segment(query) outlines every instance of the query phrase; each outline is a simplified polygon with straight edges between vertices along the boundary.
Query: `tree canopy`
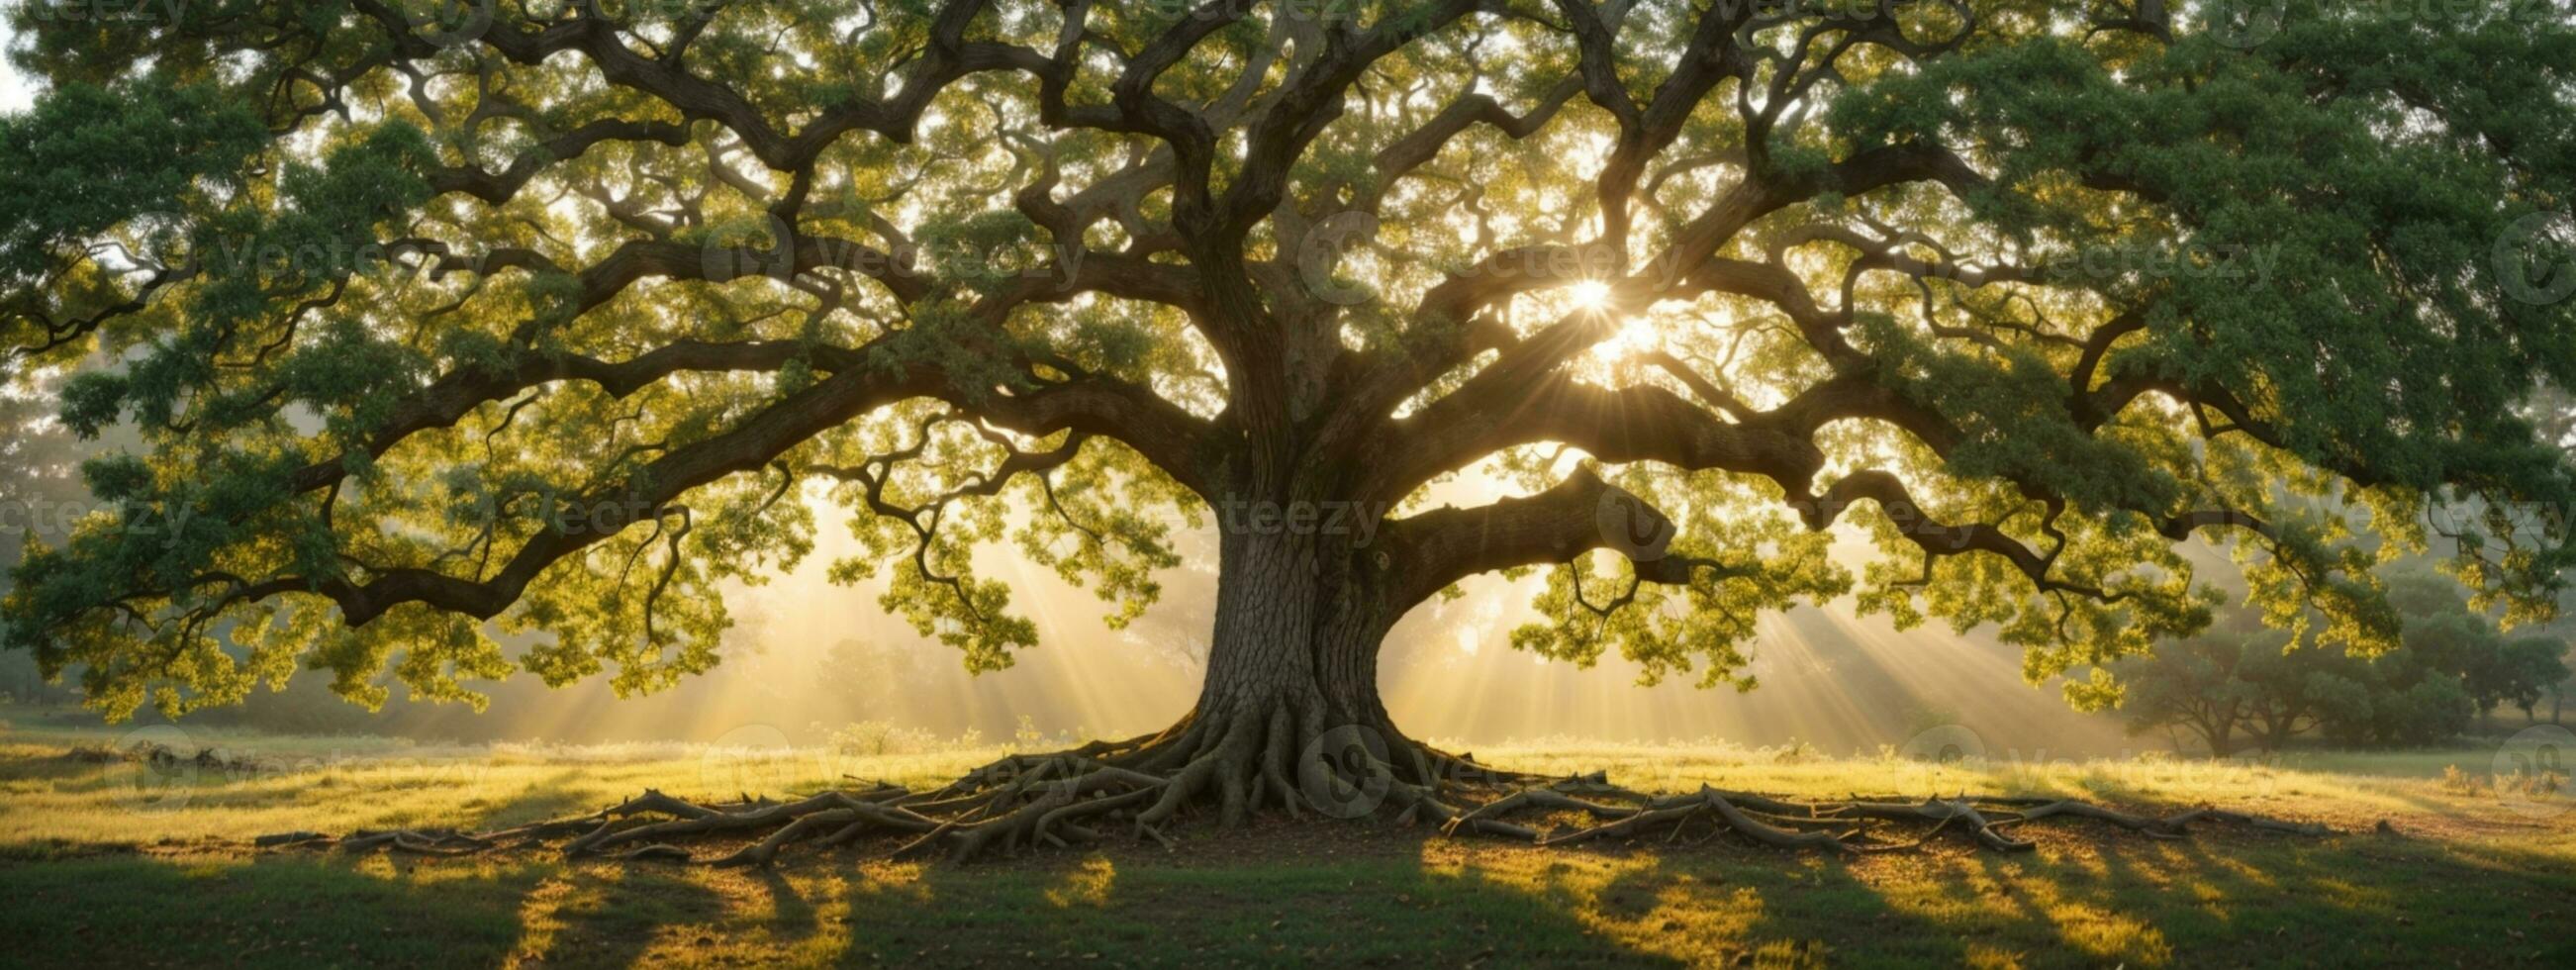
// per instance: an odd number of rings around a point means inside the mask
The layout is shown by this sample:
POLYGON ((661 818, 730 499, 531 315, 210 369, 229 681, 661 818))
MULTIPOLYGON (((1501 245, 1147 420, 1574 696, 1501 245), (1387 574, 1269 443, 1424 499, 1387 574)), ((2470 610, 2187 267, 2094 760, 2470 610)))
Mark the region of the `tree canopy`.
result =
MULTIPOLYGON (((722 586, 800 562, 829 515, 872 550, 833 573, 888 582, 884 604, 988 670, 1037 638, 972 552, 994 542, 1096 590, 1118 624, 1155 600, 1179 530, 1263 502, 1361 513, 1368 537, 1226 564, 1329 579, 1376 624, 1474 574, 1549 569, 1519 648, 1586 663, 1614 649, 1649 673, 1744 686, 1756 614, 1855 591, 1866 608, 2002 631, 2035 683, 2202 629, 2219 594, 2176 545, 2203 536, 2234 551, 2268 620, 2366 656, 2398 643, 2399 620, 2367 566, 2426 541, 2424 509, 2470 507, 2451 567, 2515 622, 2548 616, 2572 555, 2561 511, 2576 499, 2566 455, 2518 409, 2538 388, 2576 384, 2567 257, 2576 162, 2576 34, 2559 5, 2496 0, 2403 15, 2379 5, 1949 2, 1819 4, 1684 0, 1138 0, 720 0, 407 7, 398 0, 208 0, 112 18, 37 2, 16 8, 20 65, 48 83, 32 110, 0 120, 0 335, 13 379, 70 371, 59 418, 83 436, 127 425, 141 442, 83 470, 106 510, 29 548, 6 602, 8 645, 79 676, 110 714, 226 703, 310 667, 365 703, 392 677, 424 696, 473 700, 469 682, 526 669, 554 683, 611 671, 620 689, 649 690, 716 663, 722 586), (1427 508, 1428 486, 1462 474, 1498 476, 1515 494, 1484 506, 1427 508), (1837 524, 1881 551, 1856 571, 1829 553, 1837 524), (494 636, 540 634, 514 656, 494 636)), ((2069 689, 2098 705, 2119 689, 2100 676, 2069 689)))

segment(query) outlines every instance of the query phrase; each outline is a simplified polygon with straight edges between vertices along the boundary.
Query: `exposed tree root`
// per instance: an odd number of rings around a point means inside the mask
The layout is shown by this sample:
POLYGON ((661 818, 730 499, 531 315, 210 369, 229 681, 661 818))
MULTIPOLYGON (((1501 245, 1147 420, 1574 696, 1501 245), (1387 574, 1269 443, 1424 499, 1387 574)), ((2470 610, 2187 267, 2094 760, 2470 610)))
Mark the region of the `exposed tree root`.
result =
MULTIPOLYGON (((1986 849, 2009 852, 2031 851, 2037 844, 2003 834, 2007 827, 2060 815, 2102 821, 2157 838, 2186 838, 2189 823, 2199 820, 2230 822, 2268 831, 2322 837, 2333 831, 2318 823, 2296 823, 2205 807, 2162 818, 2135 815, 2077 800, 1990 796, 1927 797, 1919 803, 1887 798, 1818 802, 1793 801, 1703 786, 1699 792, 1658 798, 1632 792, 1619 792, 1637 805, 1620 813, 1611 807, 1587 802, 1578 804, 1610 822, 1537 840, 1542 845, 1560 845, 1603 837, 1629 835, 1669 822, 1677 833, 1694 818, 1709 817, 1721 828, 1773 847, 1859 853, 1918 848, 1943 832, 1955 829, 1986 849), (1866 822, 1930 823, 1920 836, 1904 842, 1881 840, 1866 822)), ((1590 787, 1605 787, 1597 778, 1583 780, 1590 787)))
POLYGON ((1551 780, 1495 769, 1406 741, 1389 751, 1384 732, 1354 735, 1348 745, 1296 739, 1292 716, 1276 713, 1264 719, 1180 726, 1158 735, 996 760, 937 790, 915 791, 876 782, 782 801, 750 798, 706 805, 652 790, 596 813, 474 834, 445 830, 361 831, 336 840, 310 831, 261 836, 256 844, 446 856, 554 844, 569 857, 767 867, 792 845, 826 848, 867 841, 897 858, 942 851, 953 859, 1096 842, 1117 833, 1175 848, 1169 827, 1184 814, 1210 811, 1227 827, 1274 808, 1292 816, 1373 817, 1549 846, 1656 837, 1670 843, 1697 829, 1699 842, 1727 833, 1772 848, 1854 854, 1914 849, 1948 834, 1997 852, 2029 851, 2036 844, 2009 834, 2027 823, 2061 817, 2103 822, 2156 839, 2183 839, 2193 821, 2225 822, 2283 834, 2325 836, 2329 828, 2203 807, 2157 818, 2067 799, 1967 795, 1806 801, 1714 788, 1660 797, 1615 786, 1599 773, 1551 780), (684 847, 699 840, 745 841, 731 852, 701 856, 684 847))

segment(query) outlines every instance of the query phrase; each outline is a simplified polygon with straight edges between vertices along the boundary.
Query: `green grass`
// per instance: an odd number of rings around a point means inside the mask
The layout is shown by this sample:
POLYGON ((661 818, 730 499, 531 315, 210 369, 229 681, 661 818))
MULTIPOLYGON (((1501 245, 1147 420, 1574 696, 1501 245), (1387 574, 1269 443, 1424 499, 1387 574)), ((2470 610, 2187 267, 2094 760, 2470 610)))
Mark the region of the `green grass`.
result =
POLYGON ((2207 802, 2328 822, 2355 834, 2317 841, 2214 828, 2190 842, 2163 842, 2076 823, 2032 825, 2039 852, 2009 857, 1944 843, 1924 852, 1846 860, 1782 854, 1700 834, 1554 851, 1380 825, 1271 821, 1241 834, 1185 826, 1179 852, 1128 844, 961 866, 881 862, 868 852, 788 853, 775 871, 720 871, 660 864, 567 863, 542 851, 449 860, 248 848, 255 833, 410 825, 493 826, 589 810, 649 787, 709 797, 748 786, 808 790, 848 773, 925 785, 992 756, 985 750, 877 758, 656 746, 585 748, 433 747, 372 738, 289 738, 191 731, 190 739, 249 756, 255 767, 168 772, 70 755, 121 735, 59 718, 0 709, 0 851, 0 963, 43 965, 466 966, 805 965, 1086 963, 1099 965, 1466 964, 2154 966, 2474 963, 2478 965, 2576 965, 2576 811, 2535 818, 2477 783, 2494 751, 2298 755, 2260 765, 2160 761, 1994 762, 1947 766, 1721 747, 1557 746, 1477 752, 1484 760, 1549 773, 1607 768, 1616 781, 1658 789, 1716 785, 1813 795, 1970 789, 2068 793, 2145 808, 2207 802))

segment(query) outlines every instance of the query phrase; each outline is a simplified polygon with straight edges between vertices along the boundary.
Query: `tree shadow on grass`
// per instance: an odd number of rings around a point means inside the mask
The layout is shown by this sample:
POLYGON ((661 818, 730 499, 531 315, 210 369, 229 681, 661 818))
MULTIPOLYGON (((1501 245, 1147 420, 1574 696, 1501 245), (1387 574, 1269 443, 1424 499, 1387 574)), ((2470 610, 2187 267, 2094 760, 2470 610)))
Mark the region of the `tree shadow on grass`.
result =
POLYGON ((297 854, 226 860, 109 855, 0 866, 0 897, 14 901, 0 908, 0 948, 12 964, 32 966, 246 965, 255 966, 447 966, 498 963, 520 937, 518 902, 543 879, 543 866, 525 864, 445 865, 430 873, 379 857, 328 857, 297 854))
MULTIPOLYGON (((2152 811, 2156 814, 2170 814, 2213 799, 2188 797, 2194 794, 2188 782, 2143 785, 2106 777, 2083 775, 2036 790, 2041 794, 2057 794, 2106 804, 2140 806, 2146 803, 2162 803, 2152 811)), ((2334 805, 2354 812, 2369 809, 2385 813, 2441 813, 2457 810, 2457 804, 2420 791, 2390 787, 2368 791, 2365 801, 2336 800, 2334 805)), ((2293 799, 2289 811, 2296 813, 2309 806, 2294 787, 2300 783, 2294 778, 2277 777, 2270 780, 2267 790, 2293 799)), ((2261 805, 2244 804, 2241 796, 2227 791, 2216 799, 2232 809, 2255 812, 2269 811, 2261 805)), ((2144 765, 2135 770, 2151 773, 2157 769, 2144 765)))
MULTIPOLYGON (((1504 892, 1431 869, 1403 851, 1342 852, 1329 859, 1309 853, 1262 851, 1258 858, 1192 855, 1189 841, 1236 839, 1269 841, 1277 835, 1193 832, 1180 853, 1130 846, 988 866, 927 866, 853 887, 850 966, 885 960, 969 964, 1075 961, 1177 966, 1363 965, 1590 964, 1665 966, 1675 961, 1600 941, 1549 898, 1504 892), (905 911, 906 899, 924 900, 930 905, 905 911)), ((1409 838, 1388 839, 1390 851, 1403 849, 1409 838)))
POLYGON ((1604 943, 1549 900, 1432 874, 1399 853, 1325 864, 1220 862, 1208 865, 1139 848, 1122 861, 1070 853, 1012 865, 853 865, 851 857, 818 858, 774 871, 737 871, 647 863, 570 865, 548 858, 419 861, 300 852, 207 861, 122 854, 0 868, 0 896, 32 902, 0 914, 0 944, 32 965, 484 966, 509 964, 590 967, 718 963, 746 965, 1021 965, 1102 961, 1103 965, 1462 964, 1480 959, 1662 966, 1675 961, 1604 943))
POLYGON ((686 962, 686 954, 714 953, 734 946, 726 897, 708 886, 708 870, 663 863, 590 863, 557 867, 551 876, 527 895, 519 911, 523 933, 513 952, 518 959, 553 966, 620 967, 659 962, 686 962))
MULTIPOLYGON (((1576 853, 1555 862, 1527 859, 1526 850, 1476 851, 1437 865, 1460 878, 1549 900, 1607 942, 1695 964, 1806 965, 1816 963, 2051 966, 2340 965, 2441 962, 2469 952, 2491 966, 2565 966, 2576 960, 2576 943, 2548 929, 2576 913, 2576 871, 2559 848, 2485 844, 2467 850, 2458 845, 2360 834, 2319 841, 2243 832, 2217 832, 2183 843, 2041 823, 2029 829, 2040 851, 2010 857, 1960 846, 1853 860, 1793 856, 1722 839, 1703 847, 1648 846, 1576 853)), ((1426 843, 1427 862, 1445 851, 1426 843)))
POLYGON ((485 831, 593 812, 602 807, 593 787, 583 784, 589 773, 579 768, 566 768, 530 784, 505 797, 473 800, 463 807, 475 813, 461 828, 485 831))
POLYGON ((883 862, 884 846, 789 855, 777 870, 727 870, 653 863, 567 862, 543 850, 450 861, 285 851, 247 858, 117 855, 0 865, 0 908, 0 952, 36 965, 150 962, 417 965, 1027 965, 1521 964, 1810 966, 1828 963, 2041 966, 2390 963, 2468 952, 2493 965, 2570 965, 2576 948, 2553 929, 2576 912, 2576 868, 2564 827, 2531 826, 2531 838, 2461 842, 2361 834, 2314 841, 2219 826, 2183 843, 2055 820, 2026 828, 2039 851, 2006 856, 1940 840, 1925 851, 1848 860, 1777 852, 1702 830, 1592 848, 1546 850, 1492 840, 1432 838, 1416 828, 1269 821, 1248 833, 1184 826, 1180 852, 1127 844, 968 865, 883 862))

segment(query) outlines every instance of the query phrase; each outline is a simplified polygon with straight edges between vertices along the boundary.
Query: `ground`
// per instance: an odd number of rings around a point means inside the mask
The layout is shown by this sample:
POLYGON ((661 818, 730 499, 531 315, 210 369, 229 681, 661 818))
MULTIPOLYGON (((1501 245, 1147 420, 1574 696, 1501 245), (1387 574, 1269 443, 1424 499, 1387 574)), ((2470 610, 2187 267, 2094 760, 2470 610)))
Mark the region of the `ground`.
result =
POLYGON ((385 740, 95 728, 74 713, 0 707, 0 962, 41 965, 508 966, 994 964, 1223 965, 1280 963, 1467 964, 2150 966, 2367 964, 2576 966, 2576 812, 2542 813, 2483 784, 2495 744, 2426 752, 2290 755, 2270 764, 2181 763, 2161 758, 2067 761, 2012 754, 1952 765, 1715 745, 1651 747, 1557 744, 1475 751, 1480 760, 1538 773, 1606 769, 1612 781, 1653 791, 1719 786, 1816 797, 1965 790, 2076 795, 2145 810, 2209 803, 2330 824, 2351 834, 2317 840, 2219 826, 2181 843, 2064 819, 2031 824, 2038 851, 2009 856, 1946 840, 1920 852, 1843 859, 1786 853, 1696 831, 1548 850, 1395 826, 1267 819, 1248 833, 1182 825, 1178 851, 1129 842, 966 864, 879 861, 868 847, 782 855, 777 868, 724 870, 651 862, 567 862, 545 850, 439 858, 250 847, 256 833, 398 827, 488 828, 594 810, 648 787, 712 799, 751 786, 803 793, 847 775, 931 786, 995 755, 991 750, 881 756, 680 747, 432 747, 385 740), (239 760, 156 767, 80 753, 135 740, 216 746, 239 760))

